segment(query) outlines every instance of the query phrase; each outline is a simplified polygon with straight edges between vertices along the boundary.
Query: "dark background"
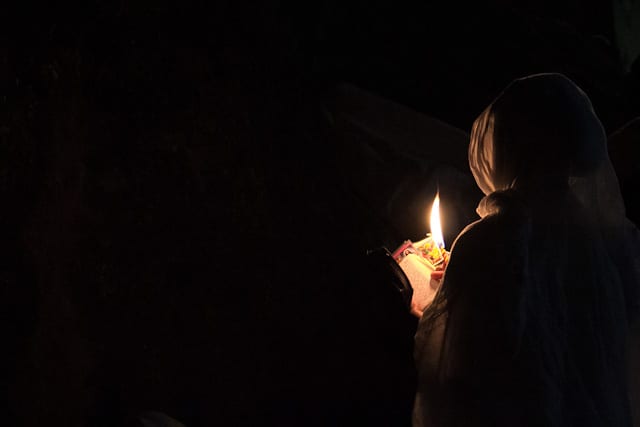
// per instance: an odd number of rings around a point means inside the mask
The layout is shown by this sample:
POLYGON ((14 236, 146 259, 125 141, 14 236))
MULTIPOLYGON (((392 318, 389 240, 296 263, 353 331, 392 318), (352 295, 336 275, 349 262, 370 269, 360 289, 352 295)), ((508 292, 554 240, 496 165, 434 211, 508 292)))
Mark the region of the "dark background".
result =
MULTIPOLYGON (((560 71, 572 78, 588 93, 609 135, 640 113, 638 72, 625 69, 615 43, 612 4, 603 0, 586 9, 577 2, 537 2, 535 6, 510 7, 498 0, 474 6, 443 2, 336 1, 202 4, 123 0, 119 2, 91 1, 75 6, 22 7, 4 19, 0 55, 0 303, 2 307, 3 401, 9 402, 2 425, 132 426, 137 413, 150 410, 163 411, 190 426, 229 425, 408 425, 413 392, 412 337, 415 322, 364 255, 366 250, 383 244, 391 248, 407 237, 353 191, 340 150, 350 141, 331 121, 336 86, 345 81, 468 131, 474 118, 511 79, 535 72, 560 71)), ((388 181, 379 184, 383 195, 393 192, 393 176, 411 174, 411 162, 390 156, 388 181)), ((627 203, 635 207, 634 193, 627 189, 627 203)))

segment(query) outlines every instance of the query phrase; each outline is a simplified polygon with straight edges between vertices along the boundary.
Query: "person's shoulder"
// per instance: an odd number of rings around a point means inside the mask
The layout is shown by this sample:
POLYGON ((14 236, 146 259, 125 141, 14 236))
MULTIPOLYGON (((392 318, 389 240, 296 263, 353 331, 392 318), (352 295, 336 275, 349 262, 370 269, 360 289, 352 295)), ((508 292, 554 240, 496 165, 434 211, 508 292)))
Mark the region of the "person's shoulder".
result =
POLYGON ((503 234, 500 226, 501 220, 498 216, 493 215, 490 217, 486 217, 478 220, 470 224, 462 230, 453 243, 451 251, 457 254, 467 251, 477 253, 488 246, 503 234))
POLYGON ((524 234, 528 233, 530 226, 530 216, 524 204, 516 197, 510 194, 496 194, 485 198, 485 213, 484 217, 468 225, 458 236, 451 249, 463 247, 476 251, 486 251, 498 246, 503 247, 505 243, 516 240, 521 241, 524 234))

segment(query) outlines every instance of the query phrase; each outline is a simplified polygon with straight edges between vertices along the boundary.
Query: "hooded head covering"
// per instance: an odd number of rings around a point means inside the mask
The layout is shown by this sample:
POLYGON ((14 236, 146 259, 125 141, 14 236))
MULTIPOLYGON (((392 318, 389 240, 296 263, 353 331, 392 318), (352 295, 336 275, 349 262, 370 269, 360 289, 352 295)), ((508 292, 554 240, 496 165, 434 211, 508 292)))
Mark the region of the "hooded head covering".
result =
POLYGON ((572 176, 584 176, 596 170, 606 156, 606 138, 604 130, 587 96, 571 80, 560 74, 539 74, 515 80, 498 97, 478 118, 473 125, 469 150, 469 164, 478 185, 485 194, 512 188, 543 187, 547 191, 565 187, 572 176))
POLYGON ((608 155, 606 134, 587 95, 573 82, 560 73, 544 73, 516 79, 483 111, 473 124, 468 154, 470 168, 479 187, 487 196, 479 203, 478 212, 482 218, 493 211, 501 193, 509 189, 520 193, 538 222, 548 222, 549 217, 568 217, 575 215, 567 210, 579 209, 581 220, 601 256, 608 258, 618 271, 627 295, 626 310, 628 318, 634 318, 640 310, 638 283, 640 279, 640 261, 638 257, 638 231, 626 218, 624 204, 616 175, 608 155), (576 205, 567 202, 575 199, 576 205))

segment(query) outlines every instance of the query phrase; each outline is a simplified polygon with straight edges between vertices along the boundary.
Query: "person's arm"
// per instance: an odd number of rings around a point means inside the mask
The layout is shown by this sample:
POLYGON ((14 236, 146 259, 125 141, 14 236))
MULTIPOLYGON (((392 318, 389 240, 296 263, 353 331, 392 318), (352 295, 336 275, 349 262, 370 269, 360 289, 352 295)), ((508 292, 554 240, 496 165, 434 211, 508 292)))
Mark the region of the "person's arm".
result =
POLYGON ((497 417, 513 419, 513 412, 497 409, 509 399, 508 390, 511 382, 513 351, 517 326, 516 318, 519 306, 519 275, 523 272, 524 245, 517 229, 502 226, 500 218, 489 218, 473 226, 460 236, 452 249, 450 261, 434 304, 427 308, 421 320, 416 338, 416 357, 420 379, 418 402, 423 408, 416 408, 422 418, 449 422, 471 420, 485 421, 497 417))

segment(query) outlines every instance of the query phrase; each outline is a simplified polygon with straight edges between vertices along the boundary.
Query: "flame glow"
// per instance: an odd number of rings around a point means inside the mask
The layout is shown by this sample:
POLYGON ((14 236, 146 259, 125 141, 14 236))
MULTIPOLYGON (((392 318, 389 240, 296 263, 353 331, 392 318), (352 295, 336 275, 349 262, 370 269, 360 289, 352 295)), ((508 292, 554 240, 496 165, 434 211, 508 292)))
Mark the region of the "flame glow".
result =
POLYGON ((439 193, 437 193, 432 206, 430 216, 430 224, 431 234, 434 241, 441 249, 445 247, 442 231, 441 225, 439 208, 440 202, 439 193))

